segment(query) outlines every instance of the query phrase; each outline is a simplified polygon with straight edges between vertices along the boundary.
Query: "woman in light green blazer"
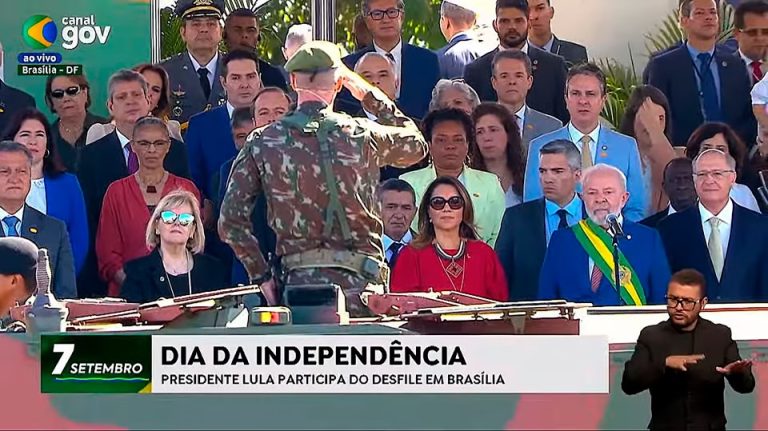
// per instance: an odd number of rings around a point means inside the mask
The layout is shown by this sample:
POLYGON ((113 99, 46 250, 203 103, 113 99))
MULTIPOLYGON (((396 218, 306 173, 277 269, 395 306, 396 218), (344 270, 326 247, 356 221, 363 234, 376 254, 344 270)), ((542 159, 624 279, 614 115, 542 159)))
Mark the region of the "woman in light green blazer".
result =
MULTIPOLYGON (((498 177, 493 174, 473 169, 468 167, 468 156, 470 145, 474 146, 475 132, 471 117, 459 109, 450 108, 436 110, 429 113, 423 122, 424 135, 428 142, 431 162, 426 168, 404 174, 400 178, 410 183, 416 193, 416 201, 420 202, 424 192, 432 181, 441 176, 450 176, 459 179, 468 191, 475 210, 475 225, 482 240, 492 247, 494 247, 505 208, 505 195, 498 177)), ((411 225, 415 231, 418 227, 418 216, 411 225)))

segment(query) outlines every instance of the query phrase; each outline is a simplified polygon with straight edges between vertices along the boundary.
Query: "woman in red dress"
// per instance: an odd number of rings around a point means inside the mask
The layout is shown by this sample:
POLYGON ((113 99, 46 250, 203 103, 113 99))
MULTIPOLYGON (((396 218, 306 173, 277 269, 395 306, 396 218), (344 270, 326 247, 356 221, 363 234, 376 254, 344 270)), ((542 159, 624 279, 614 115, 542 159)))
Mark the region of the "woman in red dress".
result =
POLYGON ((399 255, 398 264, 393 272, 391 280, 391 291, 398 293, 409 292, 456 291, 499 301, 508 301, 508 287, 503 269, 494 250, 479 239, 473 227, 474 212, 471 201, 465 188, 457 178, 443 176, 438 178, 429 185, 419 207, 419 232, 415 239, 399 255))

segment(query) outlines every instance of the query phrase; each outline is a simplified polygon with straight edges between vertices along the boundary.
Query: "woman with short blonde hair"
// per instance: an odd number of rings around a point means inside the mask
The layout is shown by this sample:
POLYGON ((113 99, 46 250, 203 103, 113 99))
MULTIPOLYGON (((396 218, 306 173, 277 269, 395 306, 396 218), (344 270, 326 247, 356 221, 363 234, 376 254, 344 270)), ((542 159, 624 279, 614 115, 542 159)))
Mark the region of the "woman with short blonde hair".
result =
POLYGON ((229 287, 230 273, 221 262, 202 253, 205 242, 205 235, 200 216, 199 201, 195 195, 187 191, 179 190, 170 193, 161 199, 147 224, 145 237, 147 246, 153 250, 148 256, 128 262, 125 266, 126 280, 119 294, 129 302, 142 303, 155 301, 161 298, 170 298, 223 289, 229 287))

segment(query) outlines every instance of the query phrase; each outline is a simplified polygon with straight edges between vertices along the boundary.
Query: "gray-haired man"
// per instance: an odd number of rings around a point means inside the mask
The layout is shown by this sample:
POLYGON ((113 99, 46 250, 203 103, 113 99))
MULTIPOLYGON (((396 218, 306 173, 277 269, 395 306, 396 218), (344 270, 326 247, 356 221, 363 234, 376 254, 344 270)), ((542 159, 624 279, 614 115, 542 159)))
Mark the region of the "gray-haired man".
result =
POLYGON ((537 299, 540 269, 543 262, 548 243, 554 231, 573 225, 583 218, 583 203, 576 191, 576 186, 581 177, 581 161, 579 149, 568 140, 557 140, 544 145, 539 152, 540 165, 539 170, 539 181, 544 192, 543 198, 521 204, 507 209, 503 218, 496 246, 496 250, 506 274, 509 286, 510 300, 514 301, 533 300, 537 299))

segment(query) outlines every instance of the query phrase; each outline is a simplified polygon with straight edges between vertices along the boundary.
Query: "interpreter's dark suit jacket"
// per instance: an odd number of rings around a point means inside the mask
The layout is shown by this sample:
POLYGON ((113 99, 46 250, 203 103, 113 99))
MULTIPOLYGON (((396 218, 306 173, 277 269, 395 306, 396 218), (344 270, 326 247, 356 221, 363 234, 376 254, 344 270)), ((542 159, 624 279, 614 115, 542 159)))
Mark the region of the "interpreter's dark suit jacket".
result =
MULTIPOLYGON (((51 291, 57 299, 73 299, 78 297, 76 281, 74 260, 71 245, 65 224, 60 220, 46 215, 25 204, 22 219, 20 236, 31 241, 40 248, 48 251, 51 274, 51 291)), ((0 227, 0 238, 5 236, 4 230, 0 227)))
POLYGON ((496 251, 506 275, 509 289, 509 301, 532 301, 538 299, 539 276, 547 248, 545 218, 546 210, 544 197, 536 200, 507 208, 502 220, 498 238, 495 247, 496 251))
MULTIPOLYGON (((705 122, 702 110, 702 103, 696 77, 695 67, 686 43, 676 48, 651 59, 647 67, 647 75, 648 83, 662 91, 669 101, 671 112, 673 145, 684 146, 694 130, 705 122)), ((756 121, 753 114, 750 94, 751 84, 744 62, 725 47, 717 46, 715 50, 714 61, 718 68, 720 87, 720 103, 723 120, 736 131, 745 143, 754 143, 757 131, 756 121)))
MULTIPOLYGON (((88 145, 83 149, 78 176, 85 200, 88 217, 90 234, 90 250, 78 284, 81 288, 81 294, 86 296, 106 294, 106 286, 101 281, 97 273, 95 253, 93 251, 104 196, 108 187, 112 182, 127 177, 129 173, 123 150, 116 131, 113 132, 88 145)), ((187 151, 184 144, 171 138, 172 143, 164 161, 164 166, 166 170, 175 175, 185 178, 190 179, 187 151)))
POLYGON ((682 269, 691 268, 701 272, 706 279, 709 302, 730 303, 768 301, 768 218, 734 203, 732 224, 721 280, 717 279, 707 247, 707 238, 705 238, 698 205, 681 212, 667 216, 658 226, 670 265, 672 273, 682 269))
MULTIPOLYGON (((529 107, 560 119, 565 125, 570 119, 565 102, 565 87, 567 72, 565 60, 560 56, 544 51, 529 44, 528 51, 533 67, 533 85, 526 98, 526 102, 529 107)), ((485 54, 466 66, 464 73, 464 80, 475 90, 482 101, 497 101, 497 95, 491 84, 492 70, 492 60, 499 50, 498 48, 485 54)))
MULTIPOLYGON (((722 367, 741 358, 729 327, 700 318, 692 334, 687 334, 675 328, 669 320, 645 328, 641 331, 632 357, 625 365, 621 388, 626 394, 633 395, 649 389, 651 396, 651 416, 649 430, 724 430, 726 422, 724 407, 724 376, 716 371, 716 367, 722 367), (706 356, 697 363, 686 366, 687 372, 667 368, 665 364, 667 356, 701 354, 706 356)), ((733 389, 740 393, 749 393, 754 389, 755 379, 751 372, 730 375, 726 377, 733 389)))

